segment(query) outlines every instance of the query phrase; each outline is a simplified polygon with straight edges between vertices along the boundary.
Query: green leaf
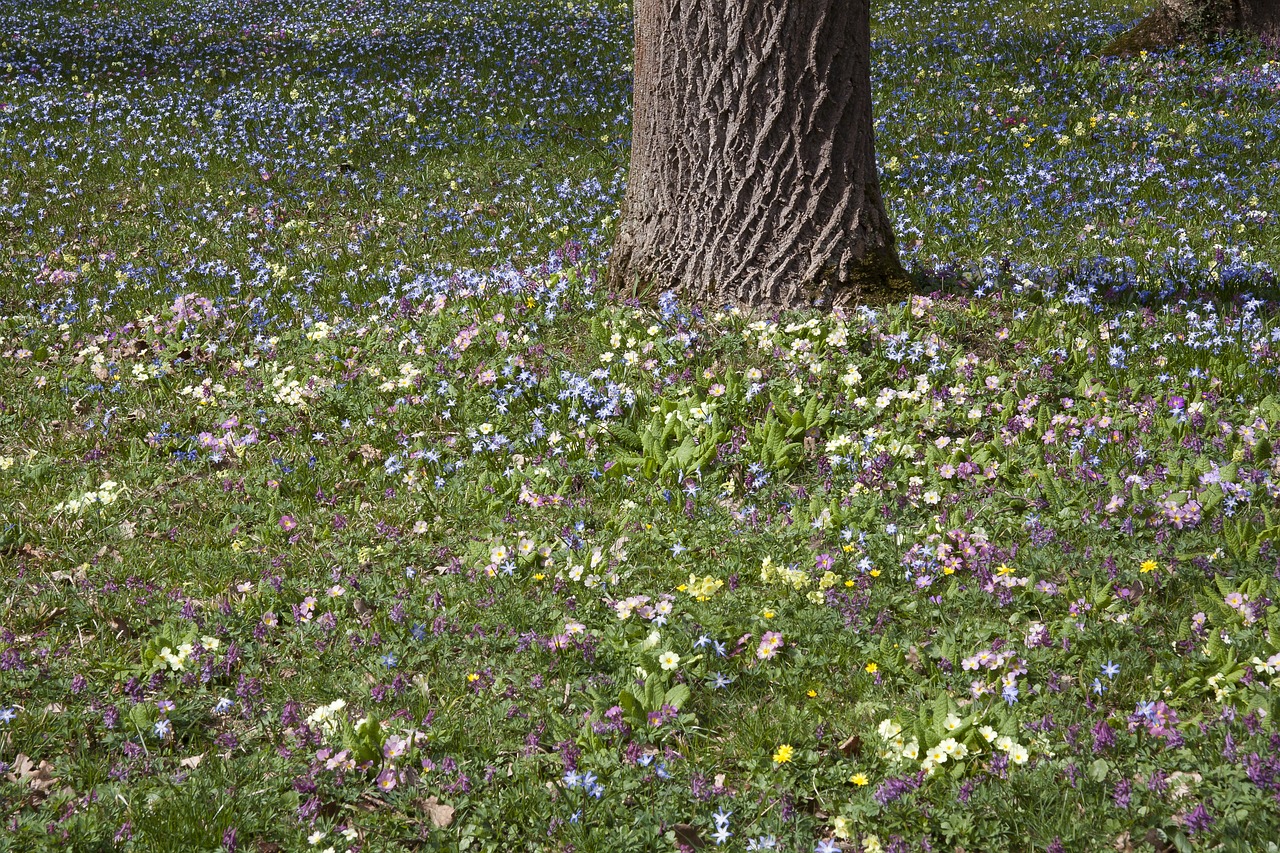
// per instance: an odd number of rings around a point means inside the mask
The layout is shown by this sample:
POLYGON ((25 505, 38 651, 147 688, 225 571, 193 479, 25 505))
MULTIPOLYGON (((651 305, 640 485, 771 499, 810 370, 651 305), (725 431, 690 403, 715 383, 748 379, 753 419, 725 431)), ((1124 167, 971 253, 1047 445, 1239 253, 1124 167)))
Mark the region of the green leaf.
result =
POLYGON ((684 684, 677 684, 665 692, 664 703, 673 707, 679 710, 683 705, 691 696, 691 692, 688 686, 684 684))

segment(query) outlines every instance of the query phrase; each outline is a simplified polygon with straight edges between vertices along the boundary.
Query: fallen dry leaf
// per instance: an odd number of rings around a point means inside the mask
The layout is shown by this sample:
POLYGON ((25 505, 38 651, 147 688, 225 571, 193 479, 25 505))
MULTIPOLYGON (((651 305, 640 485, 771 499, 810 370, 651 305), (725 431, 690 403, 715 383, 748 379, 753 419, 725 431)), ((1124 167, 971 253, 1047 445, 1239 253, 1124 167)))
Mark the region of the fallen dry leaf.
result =
POLYGON ((423 810, 428 814, 435 828, 446 828, 452 823, 455 810, 452 806, 440 803, 434 794, 422 803, 423 810))
POLYGON ((673 827, 677 842, 686 847, 696 850, 700 849, 705 846, 706 842, 700 835, 696 827, 689 824, 681 823, 677 823, 673 827))
POLYGON ((32 758, 20 753, 16 757, 11 770, 6 776, 9 781, 20 784, 25 783, 33 791, 41 795, 45 794, 56 785, 58 780, 53 776, 53 766, 46 761, 40 761, 37 766, 32 758))

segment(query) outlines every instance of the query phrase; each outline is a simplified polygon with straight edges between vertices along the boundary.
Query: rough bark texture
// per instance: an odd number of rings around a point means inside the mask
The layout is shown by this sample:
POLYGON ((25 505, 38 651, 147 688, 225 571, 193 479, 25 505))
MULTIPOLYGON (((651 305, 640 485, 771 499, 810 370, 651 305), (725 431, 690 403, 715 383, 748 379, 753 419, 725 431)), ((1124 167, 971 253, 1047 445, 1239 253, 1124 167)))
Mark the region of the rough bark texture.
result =
POLYGON ((631 172, 610 270, 611 283, 622 291, 675 289, 705 305, 735 304, 753 308, 820 306, 902 297, 908 285, 897 258, 876 169, 871 108, 869 0, 635 0, 635 85, 631 172))
POLYGON ((1270 40, 1280 39, 1280 0, 1161 0, 1156 9, 1132 29, 1117 39, 1103 51, 1104 55, 1130 55, 1145 50, 1161 50, 1181 44, 1208 41, 1231 32, 1249 32, 1270 40))

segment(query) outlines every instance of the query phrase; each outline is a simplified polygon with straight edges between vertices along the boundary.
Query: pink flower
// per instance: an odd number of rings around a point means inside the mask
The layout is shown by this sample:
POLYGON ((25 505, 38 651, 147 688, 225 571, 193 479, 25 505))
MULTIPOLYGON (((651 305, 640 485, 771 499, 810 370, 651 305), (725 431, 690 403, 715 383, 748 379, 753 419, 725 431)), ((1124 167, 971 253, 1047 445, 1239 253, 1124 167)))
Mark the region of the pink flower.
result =
POLYGON ((279 524, 284 531, 291 531, 297 527, 297 523, 294 517, 288 515, 280 517, 279 524))
POLYGON ((773 658, 784 644, 782 636, 779 632, 766 632, 762 637, 755 656, 762 660, 767 660, 773 658))
POLYGON ((376 780, 377 787, 383 791, 389 791, 394 789, 397 783, 395 769, 388 767, 381 772, 376 780))

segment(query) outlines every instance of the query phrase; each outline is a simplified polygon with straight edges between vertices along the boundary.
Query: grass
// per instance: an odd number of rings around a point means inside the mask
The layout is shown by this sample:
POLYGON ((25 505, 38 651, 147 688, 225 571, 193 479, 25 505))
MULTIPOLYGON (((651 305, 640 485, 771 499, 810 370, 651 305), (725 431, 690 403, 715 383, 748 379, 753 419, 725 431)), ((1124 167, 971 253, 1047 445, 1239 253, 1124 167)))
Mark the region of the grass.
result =
POLYGON ((629 9, 616 3, 188 3, 33 3, 6 12, 0 33, 0 602, 0 849, 476 850, 875 849, 1272 849, 1280 819, 1275 692, 1280 646, 1275 288, 1280 62, 1256 42, 1099 63, 1091 55, 1131 20, 1104 3, 876 5, 877 148, 903 257, 925 286, 907 305, 830 317, 747 318, 662 300, 643 308, 597 283, 627 162, 629 9))

